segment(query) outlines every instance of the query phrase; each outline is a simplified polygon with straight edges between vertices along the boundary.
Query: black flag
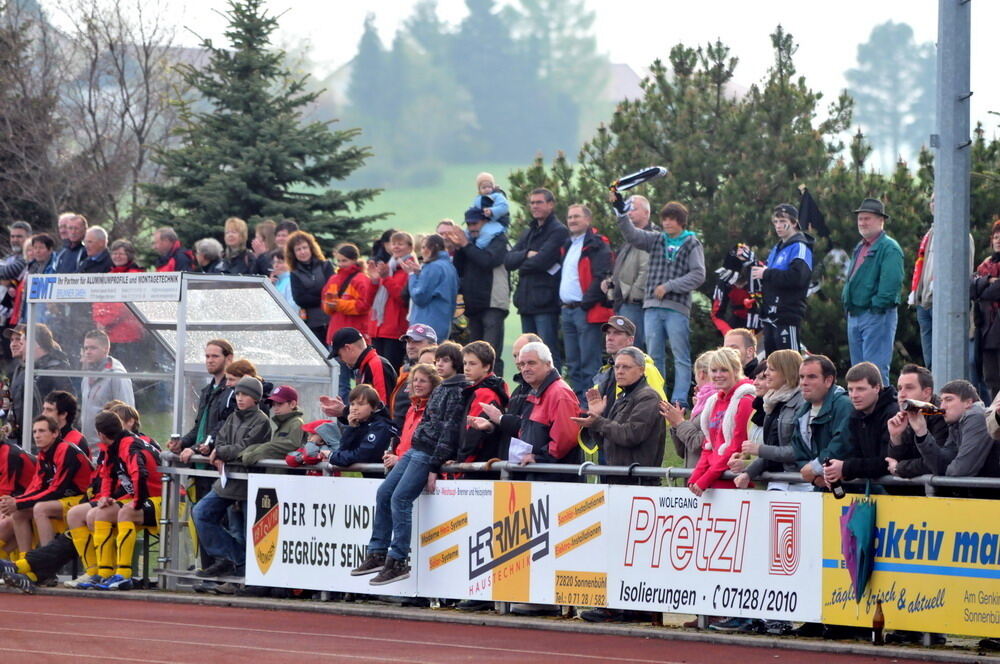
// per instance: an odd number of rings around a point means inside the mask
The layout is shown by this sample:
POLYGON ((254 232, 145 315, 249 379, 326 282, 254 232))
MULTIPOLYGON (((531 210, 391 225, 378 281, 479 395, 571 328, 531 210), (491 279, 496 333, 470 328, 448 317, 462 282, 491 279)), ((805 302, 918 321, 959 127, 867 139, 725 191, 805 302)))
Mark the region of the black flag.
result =
POLYGON ((830 237, 830 231, 825 222, 824 216, 806 187, 801 186, 801 197, 799 205, 799 218, 800 226, 804 229, 812 228, 821 237, 830 237))

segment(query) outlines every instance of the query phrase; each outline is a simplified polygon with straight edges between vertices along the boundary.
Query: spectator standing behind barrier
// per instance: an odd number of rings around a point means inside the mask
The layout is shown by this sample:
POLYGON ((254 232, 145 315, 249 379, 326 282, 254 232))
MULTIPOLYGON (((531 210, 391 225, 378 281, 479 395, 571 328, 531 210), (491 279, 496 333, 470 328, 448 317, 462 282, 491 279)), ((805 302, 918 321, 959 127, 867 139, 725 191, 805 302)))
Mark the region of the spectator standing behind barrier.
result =
POLYGON ((723 340, 723 346, 736 350, 739 355, 745 377, 752 378, 756 376, 759 362, 755 335, 751 330, 744 328, 735 328, 726 333, 723 340))
POLYGON ((518 272, 518 281, 513 300, 521 319, 522 332, 538 334, 550 350, 554 367, 559 371, 563 363, 559 338, 559 321, 560 309, 559 292, 561 261, 560 251, 569 236, 569 231, 555 215, 555 200, 551 191, 539 187, 530 193, 528 203, 531 222, 504 259, 506 270, 518 272))
POLYGON ((696 235, 688 229, 688 209, 677 201, 668 202, 660 211, 662 231, 637 229, 628 217, 628 209, 619 195, 615 194, 614 206, 617 214, 618 226, 625 240, 635 247, 649 252, 650 258, 644 303, 644 327, 647 347, 662 375, 666 375, 666 346, 669 342, 674 362, 674 382, 671 401, 686 407, 691 384, 690 327, 691 293, 704 283, 706 273, 703 247, 696 235))
MULTIPOLYGON (((0 294, 0 330, 6 329, 15 324, 17 291, 17 281, 21 279, 23 274, 27 269, 26 248, 31 246, 28 241, 32 231, 30 224, 24 221, 15 221, 8 229, 11 250, 9 254, 0 261, 0 286, 3 290, 0 294)), ((11 360, 6 347, 0 347, 0 359, 11 360)))
MULTIPOLYGON (((634 345, 645 350, 643 302, 645 295, 649 264, 649 252, 634 246, 625 240, 615 253, 614 266, 611 278, 606 278, 601 286, 612 300, 615 313, 632 321, 636 328, 634 345)), ((630 220, 637 229, 644 230, 649 227, 651 215, 650 203, 644 196, 636 195, 630 197, 626 203, 627 213, 630 220)))
MULTIPOLYGON (((608 398, 592 387, 587 393, 588 414, 574 419, 581 427, 591 428, 604 454, 604 463, 614 466, 630 466, 634 465, 658 467, 662 464, 665 439, 665 422, 659 411, 661 395, 649 385, 645 376, 647 355, 632 345, 618 351, 614 357, 615 384, 622 390, 610 407, 608 398)), ((656 486, 660 486, 660 477, 609 476, 601 478, 605 483, 656 486)))
POLYGON ((157 259, 154 265, 156 272, 191 271, 196 267, 193 252, 183 247, 175 230, 170 227, 160 227, 153 234, 152 246, 157 255, 157 259))
POLYGON ((296 312, 300 308, 295 301, 291 288, 291 278, 285 256, 282 250, 276 250, 268 254, 271 261, 271 270, 269 274, 269 278, 277 291, 296 312))
MULTIPOLYGON (((219 478, 212 486, 211 491, 194 505, 193 514, 200 542, 215 561, 211 566, 198 572, 198 577, 209 578, 230 575, 242 576, 245 571, 245 550, 229 532, 234 524, 224 527, 223 519, 234 512, 228 508, 237 503, 246 503, 247 481, 230 479, 224 483, 219 478)), ((263 396, 263 387, 259 380, 251 376, 243 376, 235 387, 237 410, 230 415, 219 430, 209 460, 220 472, 225 472, 223 467, 228 463, 232 472, 247 472, 244 466, 232 464, 240 459, 240 455, 249 447, 267 442, 271 436, 270 421, 257 405, 263 396)))
POLYGON ((110 342, 107 334, 98 330, 92 330, 84 336, 81 358, 81 369, 88 371, 98 371, 111 374, 121 374, 121 377, 84 377, 81 382, 81 396, 80 400, 82 409, 81 428, 84 435, 93 440, 97 439, 97 432, 94 421, 106 402, 116 400, 135 406, 132 382, 127 376, 127 371, 120 361, 110 355, 110 342))
POLYGON ((301 445, 303 437, 303 413, 299 408, 299 396, 297 390, 287 385, 281 385, 271 391, 265 400, 270 403, 270 410, 273 432, 268 442, 245 449, 240 456, 241 461, 249 467, 265 459, 283 459, 301 445))
POLYGON ((388 258, 377 261, 369 276, 375 288, 374 299, 371 306, 371 333, 373 345, 380 355, 387 358, 398 371, 408 359, 404 337, 407 332, 409 311, 405 294, 409 275, 402 269, 402 262, 413 255, 413 236, 406 232, 396 231, 390 236, 388 258))
POLYGON ((326 259, 314 237, 310 234, 303 231, 296 231, 289 236, 286 245, 285 256, 291 275, 291 289, 295 302, 301 307, 300 315, 321 344, 325 342, 329 316, 322 307, 322 292, 325 285, 333 274, 333 267, 326 259))
POLYGON ((824 468, 825 479, 830 484, 845 479, 867 478, 872 479, 884 476, 888 473, 886 460, 890 444, 887 421, 899 412, 895 390, 890 386, 883 386, 879 370, 873 363, 863 362, 850 368, 846 375, 848 395, 854 409, 850 421, 851 452, 842 457, 831 456, 824 468))
POLYGON ((251 275, 255 273, 256 257, 247 249, 249 230, 245 221, 236 217, 231 217, 225 220, 224 229, 224 248, 222 273, 233 275, 251 275))
MULTIPOLYGON (((399 438, 400 430, 392 421, 384 404, 375 390, 369 385, 361 384, 352 389, 349 395, 349 408, 347 418, 347 426, 342 428, 340 447, 328 455, 327 460, 330 466, 338 467, 383 462, 385 454, 399 438)), ((364 474, 365 477, 383 477, 382 473, 376 474, 364 474)))
POLYGON ((62 246, 55 258, 55 265, 54 272, 59 273, 74 273, 79 271, 79 266, 86 254, 83 242, 88 225, 87 219, 82 215, 76 213, 68 212, 59 215, 57 226, 62 246))
MULTIPOLYGON (((779 349, 767 357, 764 381, 766 388, 762 405, 764 415, 760 443, 749 439, 742 444, 741 455, 757 456, 748 466, 742 461, 737 465, 730 461, 730 469, 740 474, 734 479, 737 488, 746 489, 751 479, 756 479, 764 472, 796 472, 798 468, 795 462, 795 449, 792 441, 797 422, 797 415, 805 402, 798 384, 802 357, 795 349, 779 349)), ((800 490, 801 486, 782 482, 768 482, 768 490, 800 490)))
MULTIPOLYGON (((355 385, 368 384, 374 388, 383 402, 387 402, 391 390, 396 382, 396 373, 388 360, 378 355, 374 348, 369 345, 363 335, 356 328, 346 327, 337 331, 332 340, 329 359, 336 357, 341 363, 353 371, 355 385)), ((346 409, 343 397, 339 395, 334 399, 322 399, 324 414, 331 417, 341 417, 346 409)))
POLYGON ((809 355, 804 358, 799 370, 799 386, 805 402, 797 414, 797 422, 793 437, 793 445, 796 451, 796 463, 804 480, 818 487, 827 487, 823 474, 822 459, 829 458, 843 459, 851 455, 852 449, 850 438, 849 423, 853 408, 845 390, 836 384, 836 367, 829 358, 823 355, 809 355))
POLYGON ((290 219, 285 219, 277 223, 275 230, 274 241, 277 249, 284 253, 286 246, 291 234, 299 230, 299 225, 294 221, 290 219))
POLYGON ((441 465, 455 457, 464 415, 462 403, 462 389, 466 382, 463 375, 457 374, 443 382, 432 392, 424 415, 412 436, 412 446, 394 465, 378 489, 372 535, 368 545, 366 559, 350 573, 355 576, 377 573, 369 584, 378 586, 409 578, 410 567, 407 561, 410 551, 413 503, 424 489, 433 493, 441 465))
POLYGON ((766 266, 754 266, 749 269, 751 278, 761 280, 762 287, 761 318, 765 356, 779 349, 800 350, 799 327, 806 311, 806 298, 813 268, 813 237, 800 230, 797 209, 790 204, 784 203, 775 207, 772 216, 772 224, 779 241, 772 249, 767 257, 766 266))
POLYGON ((1000 220, 994 222, 991 233, 991 248, 993 253, 979 264, 971 278, 970 295, 975 305, 974 320, 976 331, 976 340, 981 362, 983 379, 994 396, 1000 395, 1000 220))
POLYGON ((254 273, 264 276, 269 276, 273 267, 271 256, 277 247, 275 240, 276 223, 270 219, 266 219, 257 223, 254 228, 254 237, 250 244, 254 259, 254 273))
MULTIPOLYGON (((465 315, 468 321, 469 337, 473 340, 481 340, 487 342, 496 350, 504 348, 504 324, 510 305, 510 280, 504 262, 508 252, 508 239, 504 227, 497 224, 499 231, 493 234, 486 243, 481 242, 483 227, 486 222, 481 210, 471 207, 465 214, 466 232, 456 227, 448 235, 455 248, 454 265, 460 278, 460 292, 463 298, 465 315)), ((494 372, 503 375, 503 361, 497 356, 494 372)))
POLYGON ((492 371, 496 356, 493 346, 482 340, 471 343, 462 348, 463 372, 468 382, 463 391, 463 403, 466 422, 462 428, 456 460, 460 462, 483 462, 498 458, 499 444, 502 435, 482 416, 484 405, 490 405, 502 411, 507 408, 509 401, 507 387, 503 380, 492 371))
POLYGON ((410 324, 421 323, 434 327, 438 340, 448 339, 455 310, 456 299, 458 294, 458 275, 445 248, 444 238, 436 233, 423 238, 421 245, 421 255, 423 259, 423 266, 411 257, 401 264, 408 276, 408 289, 411 301, 411 307, 409 319, 410 324))
POLYGON ((108 235, 106 230, 99 226, 91 226, 86 232, 83 242, 85 253, 79 263, 78 273, 106 273, 111 271, 113 265, 108 246, 108 235))
POLYGON ((600 284, 611 272, 613 260, 608 239, 591 227, 592 213, 585 205, 570 205, 566 222, 571 236, 562 247, 563 260, 560 275, 559 297, 561 302, 561 324, 567 368, 567 376, 582 405, 586 403, 585 392, 592 384, 592 380, 600 368, 600 354, 593 352, 601 343, 601 325, 607 322, 612 313, 600 284))
POLYGON ((1000 476, 1000 442, 993 440, 986 427, 986 412, 974 387, 966 380, 954 380, 942 386, 940 399, 945 421, 948 425, 946 436, 931 431, 927 425, 925 415, 917 409, 901 412, 888 423, 890 433, 899 435, 907 425, 913 430, 915 443, 925 464, 932 474, 959 477, 1000 476))
POLYGON ((422 324, 410 325, 399 341, 405 344, 405 352, 406 360, 400 369, 396 383, 391 393, 388 404, 391 417, 398 427, 402 429, 410 404, 410 387, 409 374, 410 368, 418 363, 420 352, 429 347, 434 347, 437 341, 436 332, 430 327, 422 324))
POLYGON ((196 271, 207 274, 225 274, 226 263, 223 257, 223 245, 214 238, 204 238, 195 242, 194 249, 195 257, 197 266, 196 271))
MULTIPOLYGON (((144 349, 138 348, 138 344, 145 336, 144 326, 125 304, 120 302, 101 302, 92 304, 92 316, 97 329, 106 333, 110 341, 114 355, 133 371, 150 365, 149 358, 143 356, 144 349)), ((111 246, 110 255, 112 263, 111 273, 124 273, 145 272, 135 262, 135 248, 128 240, 116 240, 111 246)))
POLYGON ((351 243, 342 243, 335 248, 334 255, 337 265, 337 269, 324 286, 321 294, 324 312, 330 316, 325 341, 329 347, 335 331, 352 326, 366 336, 371 337, 370 312, 375 293, 372 282, 365 272, 358 247, 351 243))
POLYGON ((842 299, 848 319, 847 329, 852 365, 867 361, 877 365, 882 375, 882 384, 889 385, 889 370, 897 324, 897 311, 903 280, 903 253, 898 243, 885 232, 884 226, 889 217, 881 200, 868 198, 855 211, 861 241, 854 248, 842 294, 842 299))
POLYGON ((661 413, 667 421, 676 452, 683 459, 685 468, 694 468, 699 460, 704 439, 704 435, 700 426, 700 415, 710 397, 718 392, 710 378, 709 361, 712 351, 706 351, 697 357, 694 363, 695 393, 690 419, 685 419, 685 413, 683 408, 668 401, 661 404, 661 413))
MULTIPOLYGON (((517 438, 531 446, 531 451, 521 458, 521 464, 548 463, 579 464, 582 460, 582 451, 578 444, 579 426, 571 419, 580 412, 579 400, 554 367, 550 349, 543 343, 533 342, 523 345, 518 357, 518 365, 524 381, 530 390, 518 414, 512 413, 503 414, 495 407, 483 405, 483 414, 505 435, 517 438)), ((525 474, 526 481, 579 481, 579 476, 557 473, 530 472, 525 474)))

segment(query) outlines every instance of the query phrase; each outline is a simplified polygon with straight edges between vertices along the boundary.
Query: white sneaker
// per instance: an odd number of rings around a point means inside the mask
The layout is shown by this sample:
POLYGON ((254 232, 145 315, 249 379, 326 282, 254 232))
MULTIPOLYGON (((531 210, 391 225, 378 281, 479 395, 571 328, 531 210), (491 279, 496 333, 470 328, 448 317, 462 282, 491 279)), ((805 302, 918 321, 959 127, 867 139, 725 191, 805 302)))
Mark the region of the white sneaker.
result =
POLYGON ((68 580, 63 583, 64 587, 74 589, 78 588, 81 583, 88 582, 91 580, 91 575, 84 573, 74 579, 68 580))

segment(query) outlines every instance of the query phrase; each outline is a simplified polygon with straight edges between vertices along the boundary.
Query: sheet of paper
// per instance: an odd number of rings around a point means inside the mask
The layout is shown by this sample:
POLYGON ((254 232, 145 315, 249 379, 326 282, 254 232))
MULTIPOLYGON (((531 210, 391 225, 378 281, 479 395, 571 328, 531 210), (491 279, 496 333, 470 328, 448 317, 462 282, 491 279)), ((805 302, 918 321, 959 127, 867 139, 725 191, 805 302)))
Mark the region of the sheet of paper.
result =
POLYGON ((220 470, 219 475, 220 486, 224 488, 227 484, 228 479, 225 465, 223 465, 220 470))
POLYGON ((509 462, 519 464, 523 461, 524 457, 532 452, 532 446, 528 443, 516 437, 511 439, 509 448, 508 459, 509 462))
POLYGON ((551 266, 547 271, 547 273, 551 275, 555 275, 561 268, 561 263, 557 262, 551 266))

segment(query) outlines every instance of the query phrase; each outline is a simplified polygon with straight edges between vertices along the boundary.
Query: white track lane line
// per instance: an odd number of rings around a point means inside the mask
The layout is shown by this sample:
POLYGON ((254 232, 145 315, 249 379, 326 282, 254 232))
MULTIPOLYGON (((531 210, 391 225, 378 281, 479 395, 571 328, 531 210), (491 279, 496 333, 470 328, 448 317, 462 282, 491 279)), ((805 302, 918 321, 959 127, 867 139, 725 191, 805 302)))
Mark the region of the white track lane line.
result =
POLYGON ((132 662, 138 664, 177 664, 174 662, 161 660, 141 659, 137 659, 133 657, 118 657, 106 654, 98 655, 90 655, 53 651, 31 650, 20 649, 13 654, 55 655, 64 658, 68 657, 73 658, 97 659, 104 661, 110 660, 132 662))
MULTIPOLYGON (((269 634, 339 638, 407 645, 440 647, 445 644, 435 641, 406 640, 397 638, 362 636, 346 633, 321 632, 317 633, 242 627, 233 627, 172 622, 120 617, 115 619, 118 623, 127 622, 149 624, 159 626, 174 626, 184 628, 198 628, 269 634)), ((643 660, 632 658, 609 657, 570 653, 456 644, 446 644, 446 647, 468 649, 478 651, 488 651, 529 655, 541 655, 566 658, 572 658, 613 662, 635 662, 639 664, 679 664, 662 660, 643 660)), ((32 616, 48 616, 96 620, 94 615, 76 615, 61 613, 32 612, 32 616)), ((23 616, 23 612, 0 609, 0 613, 15 613, 23 616)), ((515 626, 505 627, 499 629, 519 629, 515 626)), ((627 638, 642 638, 640 637, 623 637, 627 638)), ((357 616, 347 616, 353 618, 357 616)))

